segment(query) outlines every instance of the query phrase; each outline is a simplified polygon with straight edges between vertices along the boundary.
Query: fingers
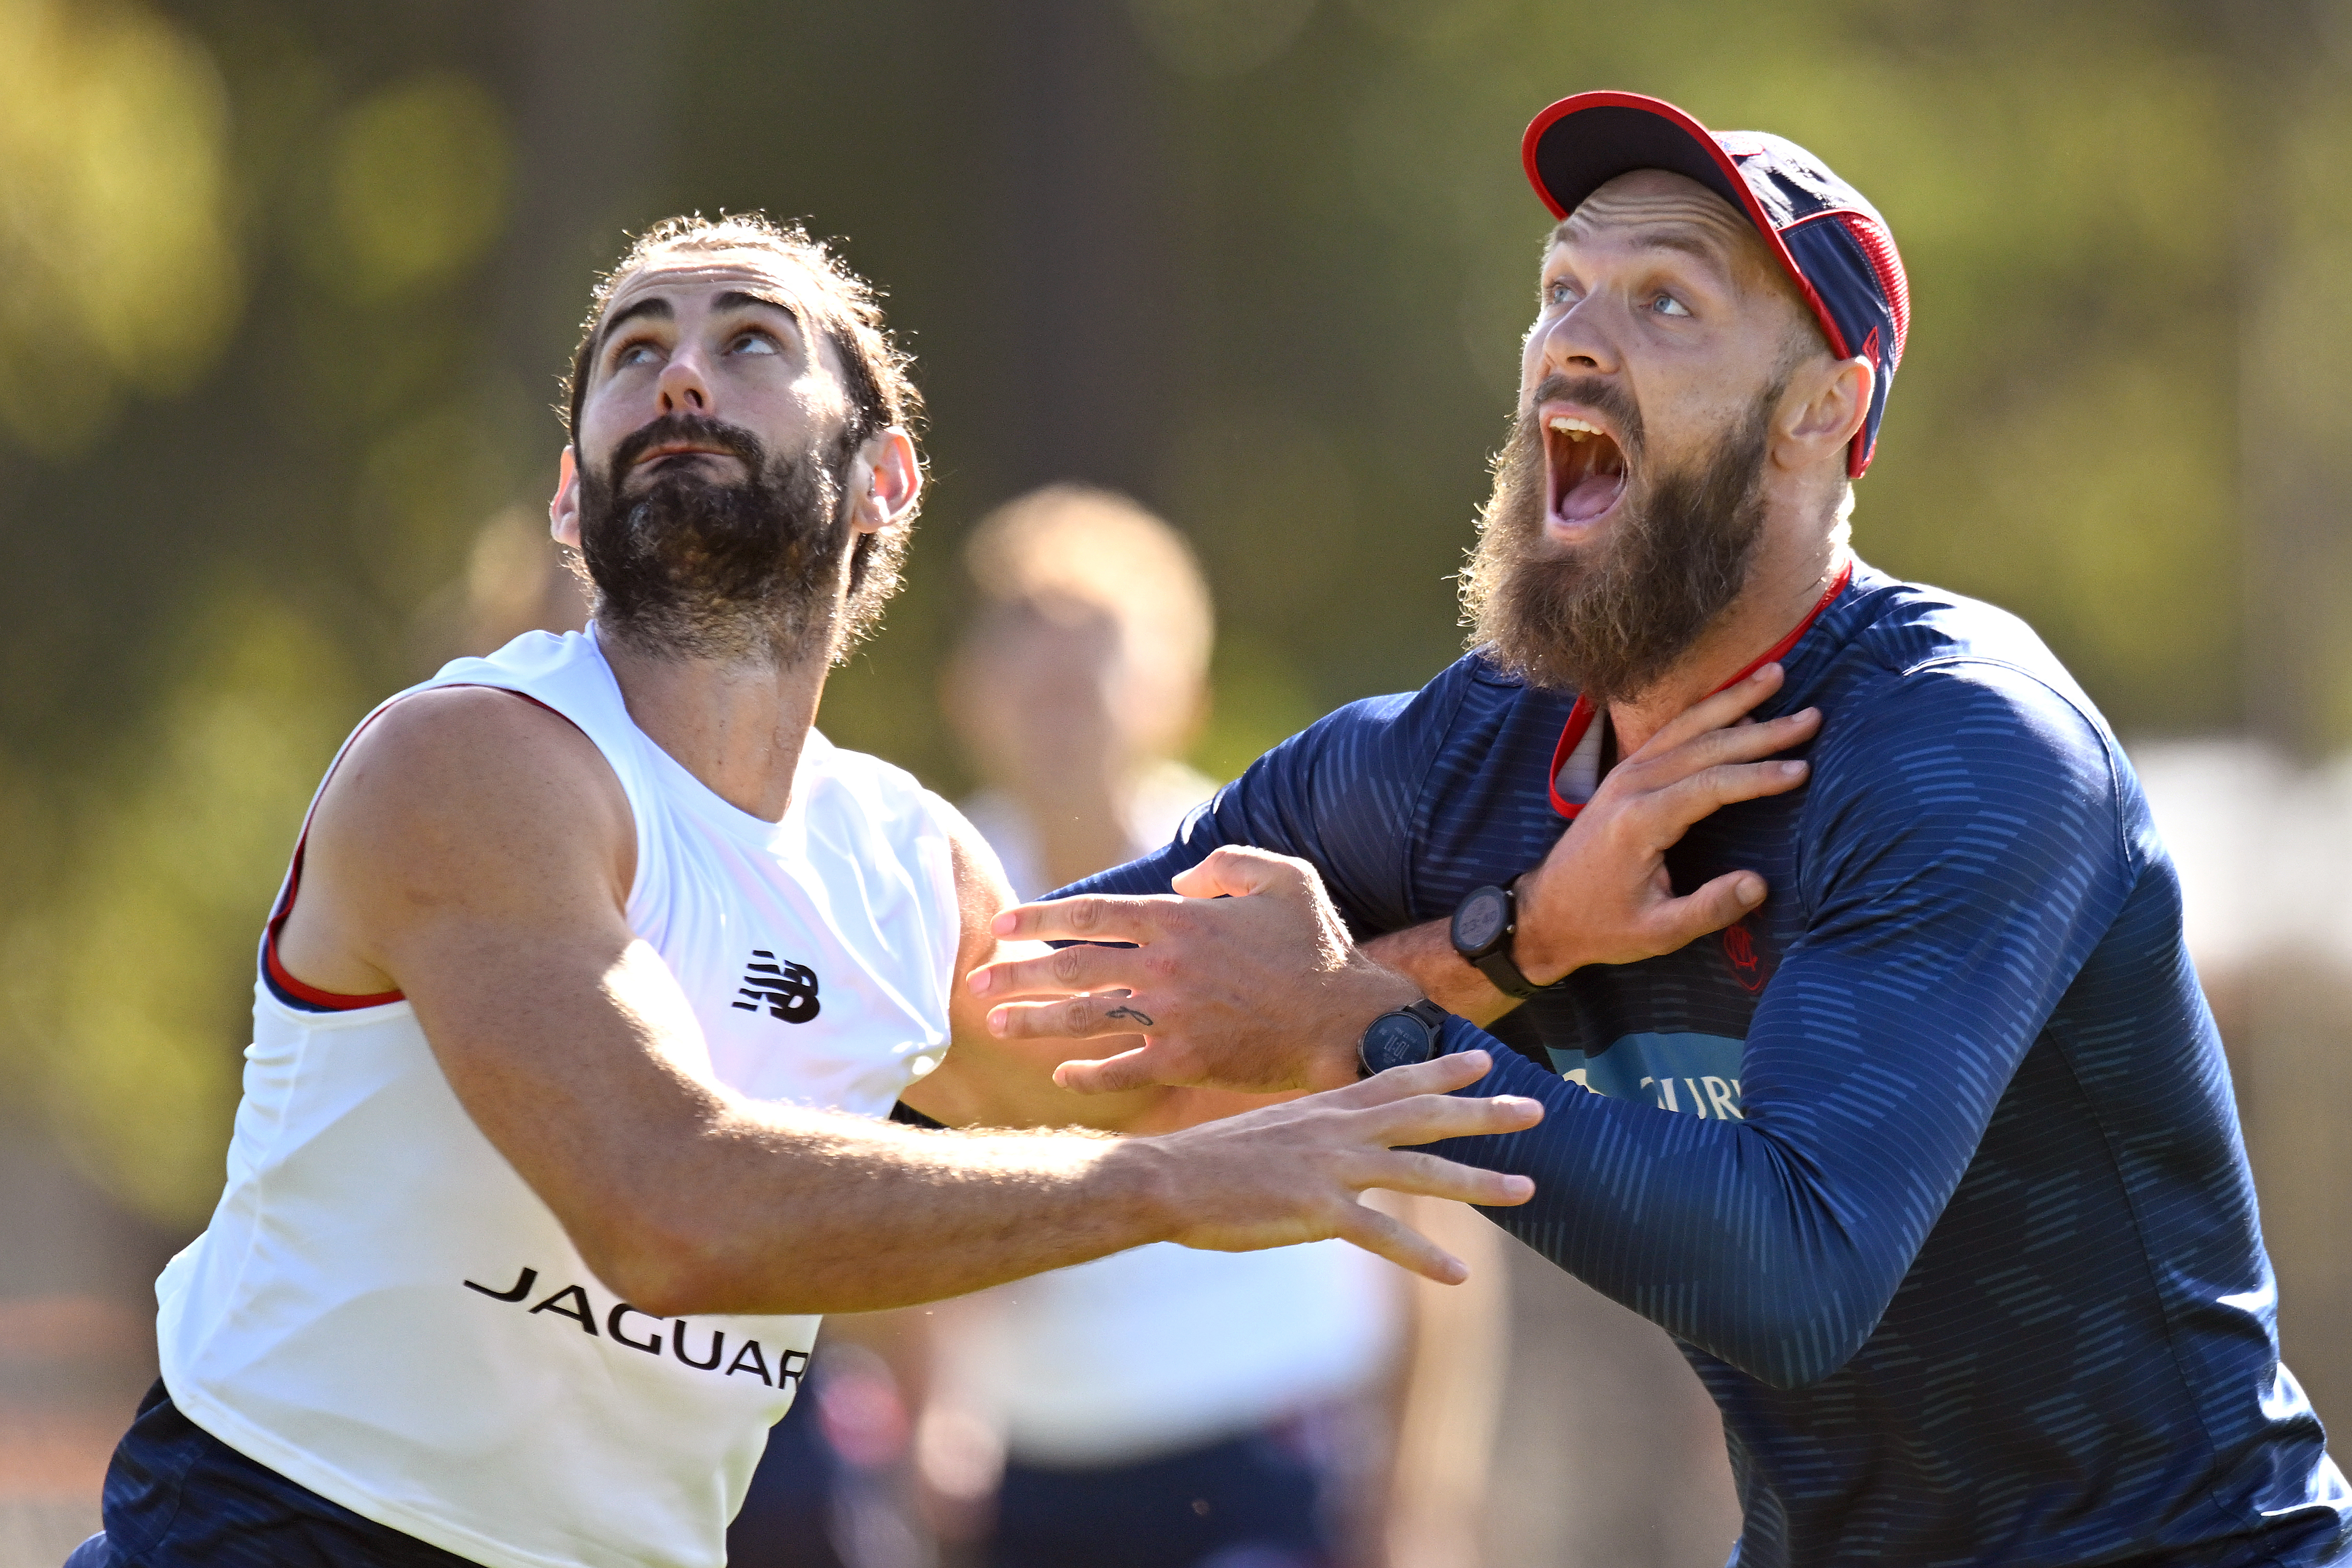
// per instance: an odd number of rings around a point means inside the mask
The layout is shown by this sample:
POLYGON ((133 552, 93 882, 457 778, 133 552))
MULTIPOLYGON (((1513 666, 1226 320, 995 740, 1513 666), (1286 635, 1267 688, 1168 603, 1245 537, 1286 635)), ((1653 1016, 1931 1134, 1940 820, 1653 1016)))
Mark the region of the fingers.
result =
POLYGON ((1489 1135, 1517 1132, 1537 1124, 1544 1116, 1540 1101, 1507 1094, 1486 1098, 1466 1098, 1447 1094, 1423 1094, 1365 1113, 1371 1119, 1371 1134, 1375 1141, 1391 1146, 1421 1145, 1457 1137, 1489 1135))
POLYGON ((1800 744, 1817 732, 1821 720, 1820 709, 1811 707, 1759 723, 1745 719, 1731 727, 1703 732, 1664 754, 1645 759, 1638 768, 1646 782, 1656 788, 1678 776, 1685 776, 1713 766, 1756 761, 1800 744))
POLYGON ((1337 1227, 1338 1236, 1408 1270, 1444 1284, 1459 1284, 1469 1277, 1465 1264, 1399 1221, 1360 1204, 1354 1204, 1337 1227))
POLYGON ((995 936, 1008 939, 1103 941, 1141 943, 1166 930, 1171 912, 1183 906, 1183 899, 1169 895, 1087 895, 1016 906, 999 915, 991 926, 995 936))
POLYGON ((1190 1054, 1170 1041, 1151 1040, 1139 1047, 1100 1060, 1063 1061, 1055 1068, 1052 1080, 1060 1088, 1082 1094, 1107 1093, 1160 1085, 1189 1083, 1195 1075, 1190 1054))
POLYGON ((1516 1207, 1531 1199, 1536 1186, 1528 1176, 1467 1166, 1425 1153, 1400 1152, 1377 1156, 1378 1165, 1365 1167, 1360 1186, 1398 1193, 1433 1197, 1485 1207, 1516 1207))
POLYGON ((1780 689, 1784 676, 1781 667, 1777 663, 1766 664, 1735 685, 1699 701, 1667 723, 1633 755, 1635 758, 1657 756, 1703 733, 1733 724, 1780 689))
POLYGON ((1763 878, 1751 871, 1738 871, 1717 877, 1685 896, 1666 901, 1652 913, 1649 923, 1662 945, 1658 951, 1674 951, 1699 937, 1730 925, 1763 902, 1767 890, 1763 878))
POLYGON ((1139 948, 1129 946, 1113 947, 1086 945, 1065 947, 1032 957, 996 960, 976 967, 966 978, 966 987, 971 995, 1005 1000, 1039 996, 1059 997, 1079 992, 1138 988, 1142 979, 1139 948))
POLYGON ((1789 791, 1805 782, 1811 766, 1801 758, 1712 768, 1647 794, 1637 805, 1652 841, 1662 845, 1677 840, 1689 827, 1728 803, 1789 791))
POLYGON ((1250 846, 1225 846, 1212 852, 1206 859, 1172 878, 1171 886, 1176 893, 1192 899, 1238 896, 1300 888, 1316 875, 1306 862, 1250 846))
POLYGON ((1358 1083, 1325 1092, 1316 1103, 1345 1109, 1369 1109, 1420 1094, 1446 1094, 1481 1080, 1492 1068, 1492 1059, 1486 1051, 1475 1050, 1434 1058, 1420 1063, 1391 1069, 1358 1083))
POLYGON ((1038 1039, 1081 1040, 1148 1032, 1164 1025, 1166 1020, 1137 1006, 1134 998, 1112 995, 1074 997, 1050 1002, 1010 1002, 990 1009, 985 1024, 991 1035, 1003 1040, 1038 1039))

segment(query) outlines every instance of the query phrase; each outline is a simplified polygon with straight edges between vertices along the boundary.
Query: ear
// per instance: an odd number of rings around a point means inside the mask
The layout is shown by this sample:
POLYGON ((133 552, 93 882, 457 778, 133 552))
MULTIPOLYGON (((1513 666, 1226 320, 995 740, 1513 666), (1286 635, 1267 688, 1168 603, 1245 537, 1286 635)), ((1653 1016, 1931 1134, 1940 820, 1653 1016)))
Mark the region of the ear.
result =
POLYGON ((1823 357, 1800 371, 1784 402, 1776 444, 1789 447, 1783 465, 1792 467, 1806 466, 1825 455, 1834 455, 1839 461, 1865 422, 1874 386, 1874 367, 1865 357, 1834 361, 1823 357))
POLYGON ((923 485, 919 459, 909 434, 895 424, 867 439, 861 446, 845 476, 850 494, 852 527, 858 532, 876 533, 912 514, 923 485))
POLYGON ((550 504, 551 535, 557 541, 578 549, 582 545, 579 514, 579 476, 574 449, 568 444, 560 455, 557 486, 550 504))

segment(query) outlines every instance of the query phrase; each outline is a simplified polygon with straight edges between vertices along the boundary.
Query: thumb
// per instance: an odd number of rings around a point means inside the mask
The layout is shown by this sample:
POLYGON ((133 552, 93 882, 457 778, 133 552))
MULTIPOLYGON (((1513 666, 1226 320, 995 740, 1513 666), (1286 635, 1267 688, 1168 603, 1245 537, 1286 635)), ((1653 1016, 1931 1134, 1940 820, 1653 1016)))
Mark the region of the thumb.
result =
POLYGON ((1751 871, 1737 871, 1716 878, 1685 896, 1664 903, 1651 921, 1661 941, 1672 944, 1660 951, 1672 951, 1699 937, 1728 926, 1759 905, 1768 891, 1762 877, 1751 871))
POLYGON ((1173 892, 1189 898, 1250 895, 1297 885, 1300 879, 1297 863, 1286 857, 1247 846, 1225 846, 1213 851, 1205 860, 1178 874, 1170 883, 1173 892))

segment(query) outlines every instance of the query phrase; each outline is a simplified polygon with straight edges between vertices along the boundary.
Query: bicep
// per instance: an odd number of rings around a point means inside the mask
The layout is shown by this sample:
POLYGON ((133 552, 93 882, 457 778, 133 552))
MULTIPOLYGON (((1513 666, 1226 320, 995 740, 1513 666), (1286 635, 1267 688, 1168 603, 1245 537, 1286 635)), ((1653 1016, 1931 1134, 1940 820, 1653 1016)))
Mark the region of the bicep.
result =
POLYGON ((1892 1206, 1930 1220, 1958 1181, 2013 1075, 2129 894, 2133 876, 2119 830, 2119 803, 2102 736, 2065 701, 2030 678, 2001 672, 1942 677, 1868 716, 1817 754, 1807 925, 1773 975, 1753 1019, 1743 1053, 1742 1105, 1750 1124, 1792 1141, 1823 1169, 1850 1175, 1827 1189, 1859 1218, 1865 1210, 1888 1211, 1890 1184, 1915 1200, 1892 1206))
POLYGON ((599 752, 569 723, 496 692, 451 693, 400 704, 353 748, 313 824, 311 874, 301 897, 333 905, 352 944, 406 997, 449 1085, 478 1126, 580 1240, 603 1214, 622 1214, 617 1173, 708 1120, 719 1100, 698 1026, 667 965, 628 929, 624 905, 635 847, 625 799, 599 752))

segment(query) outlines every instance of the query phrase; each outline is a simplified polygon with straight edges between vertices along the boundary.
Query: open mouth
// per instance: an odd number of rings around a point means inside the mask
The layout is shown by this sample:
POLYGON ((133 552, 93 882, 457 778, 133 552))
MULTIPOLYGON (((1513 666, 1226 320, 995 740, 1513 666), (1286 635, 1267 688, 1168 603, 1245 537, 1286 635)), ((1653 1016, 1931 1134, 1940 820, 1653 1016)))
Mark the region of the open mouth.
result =
POLYGON ((1623 452, 1617 440, 1591 417, 1554 409, 1544 413, 1544 435, 1548 478, 1549 520, 1554 530, 1579 536, 1600 522, 1617 504, 1625 490, 1627 468, 1623 452))

